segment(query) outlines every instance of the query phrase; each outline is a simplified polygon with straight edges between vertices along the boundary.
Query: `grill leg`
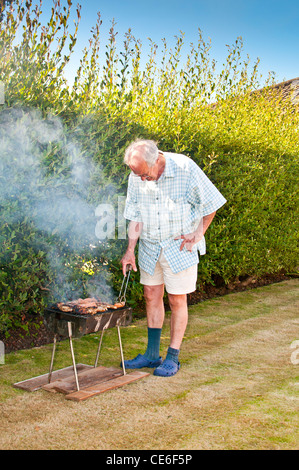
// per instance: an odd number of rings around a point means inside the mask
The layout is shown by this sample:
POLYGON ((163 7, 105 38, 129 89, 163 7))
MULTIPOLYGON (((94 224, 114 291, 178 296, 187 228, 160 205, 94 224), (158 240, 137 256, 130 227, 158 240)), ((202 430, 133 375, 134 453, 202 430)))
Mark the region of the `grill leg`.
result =
POLYGON ((105 329, 103 329, 101 335, 98 348, 95 361, 94 368, 98 367, 97 366, 100 353, 102 342, 103 336, 105 329))
POLYGON ((75 359, 73 347, 72 340, 72 329, 71 322, 68 322, 68 329, 70 346, 72 358, 73 365, 75 378, 77 390, 78 391, 80 390, 79 387, 78 377, 77 372, 75 359))
POLYGON ((50 367, 48 378, 48 383, 52 382, 51 381, 51 379, 53 368, 54 359, 56 347, 57 338, 57 334, 55 333, 54 337, 52 353, 50 367))
POLYGON ((122 345, 121 339, 120 328, 118 324, 117 326, 118 334, 120 350, 121 357, 121 361, 123 370, 123 375, 126 375, 126 372, 124 364, 124 359, 122 345))

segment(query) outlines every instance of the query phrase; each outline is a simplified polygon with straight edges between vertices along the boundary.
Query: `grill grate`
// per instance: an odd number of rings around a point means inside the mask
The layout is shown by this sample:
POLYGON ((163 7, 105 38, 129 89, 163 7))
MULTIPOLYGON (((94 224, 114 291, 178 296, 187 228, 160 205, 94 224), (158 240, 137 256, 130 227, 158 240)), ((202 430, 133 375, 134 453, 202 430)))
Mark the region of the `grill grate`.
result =
POLYGON ((117 326, 126 326, 132 322, 132 309, 129 307, 124 307, 117 309, 111 309, 94 314, 82 314, 75 312, 64 312, 56 308, 48 307, 44 309, 44 322, 46 326, 50 331, 63 337, 68 337, 68 328, 67 323, 71 321, 72 325, 73 337, 80 337, 84 335, 100 331, 117 326))

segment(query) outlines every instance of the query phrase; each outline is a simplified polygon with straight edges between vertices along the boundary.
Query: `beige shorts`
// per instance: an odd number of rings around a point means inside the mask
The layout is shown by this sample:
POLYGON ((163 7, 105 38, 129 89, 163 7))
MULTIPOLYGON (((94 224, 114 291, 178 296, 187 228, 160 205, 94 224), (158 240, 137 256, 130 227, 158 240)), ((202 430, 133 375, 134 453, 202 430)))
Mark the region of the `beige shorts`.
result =
POLYGON ((167 293, 179 295, 186 294, 196 291, 196 285, 198 270, 198 265, 196 264, 178 273, 173 273, 163 253, 162 249, 160 256, 156 264, 154 273, 152 276, 140 268, 140 283, 144 285, 150 285, 148 286, 159 285, 164 284, 166 289, 167 293))

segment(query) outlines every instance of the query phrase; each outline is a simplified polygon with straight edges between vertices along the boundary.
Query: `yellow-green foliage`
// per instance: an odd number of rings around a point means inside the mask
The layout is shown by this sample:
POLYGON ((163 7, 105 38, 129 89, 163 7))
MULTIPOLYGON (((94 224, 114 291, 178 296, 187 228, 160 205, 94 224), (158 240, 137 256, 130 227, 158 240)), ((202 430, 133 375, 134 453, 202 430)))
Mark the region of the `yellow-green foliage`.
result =
MULTIPOLYGON (((84 48, 73 86, 68 88, 64 71, 74 50, 80 21, 80 7, 73 9, 71 0, 64 1, 54 0, 51 15, 46 24, 41 24, 42 1, 35 6, 31 0, 22 3, 18 0, 4 10, 0 24, 0 79, 5 85, 5 103, 0 110, 1 127, 0 194, 1 216, 0 329, 4 330, 14 324, 23 324, 24 312, 38 313, 47 302, 64 295, 89 295, 95 281, 107 279, 117 293, 121 280, 119 262, 126 245, 126 240, 109 240, 100 244, 76 229, 82 224, 81 214, 87 227, 94 227, 89 211, 103 201, 116 205, 119 196, 125 196, 128 171, 122 162, 125 146, 137 136, 158 140, 161 150, 185 153, 194 159, 222 192, 228 202, 218 213, 207 233, 207 255, 201 258, 199 269, 199 282, 211 282, 216 274, 227 281, 240 276, 295 270, 298 265, 298 200, 296 183, 298 178, 298 139, 299 119, 298 108, 271 86, 275 82, 269 77, 262 91, 257 61, 252 65, 248 56, 244 58, 242 38, 238 38, 230 48, 222 71, 210 55, 211 41, 205 41, 202 32, 198 30, 198 43, 189 45, 187 60, 181 61, 185 35, 180 32, 173 49, 169 49, 166 38, 162 40, 162 53, 158 56, 158 46, 150 40, 150 55, 142 67, 142 45, 129 29, 119 49, 114 21, 111 26, 108 43, 100 48, 101 19, 99 14, 88 47, 84 48), (69 230, 58 229, 60 218, 68 222, 69 230), (71 204, 65 213, 59 211, 66 201, 71 204), (41 222, 41 212, 49 223, 41 222), (106 59, 101 66, 101 51, 106 59), (82 167, 84 171, 78 178, 78 170, 82 167), (71 28, 71 18, 75 15, 76 19, 71 28)), ((132 304, 143 296, 136 274, 133 278, 129 294, 132 304)))

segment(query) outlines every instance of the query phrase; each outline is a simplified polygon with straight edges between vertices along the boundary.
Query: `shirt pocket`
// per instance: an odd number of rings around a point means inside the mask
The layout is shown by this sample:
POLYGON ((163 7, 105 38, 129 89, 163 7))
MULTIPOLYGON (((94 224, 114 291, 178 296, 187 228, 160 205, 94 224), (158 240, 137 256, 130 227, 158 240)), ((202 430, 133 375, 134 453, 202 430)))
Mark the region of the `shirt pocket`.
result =
POLYGON ((191 204, 188 203, 185 198, 174 198, 169 205, 169 221, 172 233, 179 234, 188 233, 190 226, 191 204))

